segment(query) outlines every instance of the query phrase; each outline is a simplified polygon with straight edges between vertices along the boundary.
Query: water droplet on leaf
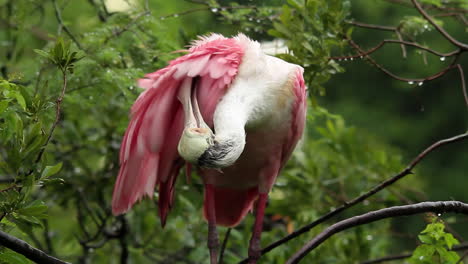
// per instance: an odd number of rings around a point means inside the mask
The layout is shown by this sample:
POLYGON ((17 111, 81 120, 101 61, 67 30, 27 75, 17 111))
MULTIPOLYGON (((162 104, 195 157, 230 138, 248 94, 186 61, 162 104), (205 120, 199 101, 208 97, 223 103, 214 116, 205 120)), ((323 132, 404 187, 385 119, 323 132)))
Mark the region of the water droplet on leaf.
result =
POLYGON ((444 57, 440 57, 440 61, 445 61, 446 58, 444 57))
POLYGON ((422 86, 423 84, 422 80, 421 82, 418 83, 418 86, 422 86))
POLYGON ((411 85, 415 83, 412 81, 408 81, 408 85, 409 84, 411 85))
POLYGON ((216 7, 212 8, 211 7, 211 11, 214 13, 217 13, 218 12, 218 8, 214 8, 216 7))

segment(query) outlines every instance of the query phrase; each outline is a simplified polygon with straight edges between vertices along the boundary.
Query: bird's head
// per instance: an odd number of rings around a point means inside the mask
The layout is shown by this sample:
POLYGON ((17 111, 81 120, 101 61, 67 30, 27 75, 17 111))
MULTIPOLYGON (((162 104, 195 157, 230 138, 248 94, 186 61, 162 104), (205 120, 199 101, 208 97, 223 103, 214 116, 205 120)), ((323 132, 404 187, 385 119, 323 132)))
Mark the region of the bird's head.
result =
POLYGON ((184 130, 178 145, 178 151, 182 158, 188 162, 193 164, 197 164, 201 156, 214 144, 213 140, 214 136, 212 131, 208 128, 192 127, 186 127, 184 130))

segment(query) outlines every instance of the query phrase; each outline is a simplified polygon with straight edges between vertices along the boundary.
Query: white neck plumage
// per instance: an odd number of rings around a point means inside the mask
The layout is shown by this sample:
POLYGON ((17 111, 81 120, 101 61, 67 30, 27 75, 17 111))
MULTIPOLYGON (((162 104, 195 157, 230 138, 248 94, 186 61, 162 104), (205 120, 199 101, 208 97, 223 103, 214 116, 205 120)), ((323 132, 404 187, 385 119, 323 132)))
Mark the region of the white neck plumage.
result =
POLYGON ((213 118, 215 135, 204 121, 199 109, 195 89, 192 84, 192 79, 187 79, 183 81, 179 95, 179 99, 183 105, 185 121, 185 127, 178 146, 179 154, 187 161, 200 167, 215 168, 223 168, 232 165, 239 157, 243 151, 245 144, 245 132, 244 128, 246 121, 246 113, 237 107, 235 101, 228 104, 220 104, 217 108, 213 118))

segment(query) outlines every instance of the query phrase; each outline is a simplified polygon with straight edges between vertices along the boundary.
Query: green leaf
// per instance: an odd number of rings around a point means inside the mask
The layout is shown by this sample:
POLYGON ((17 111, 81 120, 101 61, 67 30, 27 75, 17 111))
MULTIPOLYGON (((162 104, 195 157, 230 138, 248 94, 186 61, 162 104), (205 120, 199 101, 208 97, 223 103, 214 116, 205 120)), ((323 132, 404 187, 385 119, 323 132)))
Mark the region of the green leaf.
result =
MULTIPOLYGON (((46 213, 48 209, 47 205, 45 205, 43 201, 35 200, 29 205, 18 210, 17 209, 17 213, 23 216, 30 217, 38 218, 40 219, 47 218, 47 214, 46 213)), ((31 221, 34 222, 36 221, 31 221)))
POLYGON ((441 7, 442 5, 442 4, 441 0, 420 0, 420 2, 427 4, 431 4, 437 6, 437 7, 441 7))
POLYGON ((451 249, 452 249, 453 245, 458 245, 460 243, 452 234, 448 233, 447 232, 444 236, 445 243, 446 243, 448 248, 451 249))
POLYGON ((2 263, 15 264, 28 264, 32 263, 32 262, 22 255, 8 249, 4 249, 6 250, 0 252, 0 261, 1 259, 2 263))
POLYGON ((54 61, 53 58, 54 57, 49 54, 51 53, 38 49, 34 49, 34 53, 35 52, 39 55, 43 57, 52 61, 54 61))
POLYGON ((62 162, 60 162, 55 165, 51 166, 46 166, 42 173, 40 178, 43 179, 45 179, 58 173, 62 167, 62 162))
POLYGON ((10 102, 6 100, 2 100, 1 102, 0 100, 0 114, 2 114, 7 108, 9 103, 10 102))

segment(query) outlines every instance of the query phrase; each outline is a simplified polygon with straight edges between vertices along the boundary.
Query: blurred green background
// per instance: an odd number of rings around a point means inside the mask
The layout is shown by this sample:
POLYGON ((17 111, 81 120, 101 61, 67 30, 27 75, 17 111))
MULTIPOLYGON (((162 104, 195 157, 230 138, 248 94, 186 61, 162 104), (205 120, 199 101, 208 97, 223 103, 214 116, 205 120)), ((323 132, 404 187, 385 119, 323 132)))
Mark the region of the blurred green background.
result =
MULTIPOLYGON (((363 59, 329 61, 329 57, 357 54, 343 38, 350 37, 366 51, 385 39, 397 39, 396 33, 351 26, 352 21, 396 27, 400 26, 406 40, 414 41, 440 52, 450 52, 456 48, 430 26, 426 27, 409 1, 363 0, 218 1, 176 0, 172 1, 30 0, 0 0, 0 189, 1 229, 26 241, 50 254, 74 263, 209 263, 206 244, 207 226, 201 214, 203 191, 201 180, 197 177, 188 185, 181 176, 177 185, 176 201, 165 228, 160 227, 155 200, 144 200, 124 216, 115 217, 110 214, 111 193, 118 170, 118 154, 121 138, 128 123, 128 109, 141 91, 134 82, 137 78, 162 67, 179 55, 171 51, 183 49, 199 35, 215 32, 230 36, 242 32, 261 42, 282 38, 291 52, 277 56, 304 66, 310 98, 306 136, 271 192, 262 241, 264 247, 401 171, 421 151, 435 141, 466 132, 468 120, 459 74, 454 70, 435 80, 420 85, 394 80, 363 59), (82 57, 67 74, 68 82, 60 120, 44 153, 40 154, 55 118, 56 100, 62 88, 63 73, 51 62, 37 54, 34 49, 52 51, 58 36, 71 43, 70 49, 82 57)), ((260 263, 282 263, 306 242, 330 224, 346 217, 390 206, 430 200, 468 200, 466 141, 443 147, 430 155, 416 168, 415 173, 308 233, 274 250, 261 259, 260 263)), ((412 252, 420 243, 417 236, 428 222, 424 215, 382 221, 340 233, 309 254, 304 263, 354 263, 403 252, 412 252)), ((399 45, 388 44, 371 56, 399 77, 424 78, 436 73, 451 63, 453 57, 441 58, 410 47, 404 59, 399 45)), ((468 42, 466 21, 467 1, 425 0, 424 7, 432 14, 458 13, 460 17, 436 16, 437 21, 453 36, 463 43, 468 42)), ((249 215, 239 226, 232 230, 224 257, 225 263, 236 263, 246 257, 253 217, 249 215)), ((467 216, 443 215, 446 226, 461 242, 468 236, 467 216)), ((31 263, 24 258, 3 247, 0 251, 0 263, 31 263)), ((463 67, 467 62, 466 55, 461 55, 457 60, 463 67)), ((227 230, 219 228, 221 240, 227 230)))

